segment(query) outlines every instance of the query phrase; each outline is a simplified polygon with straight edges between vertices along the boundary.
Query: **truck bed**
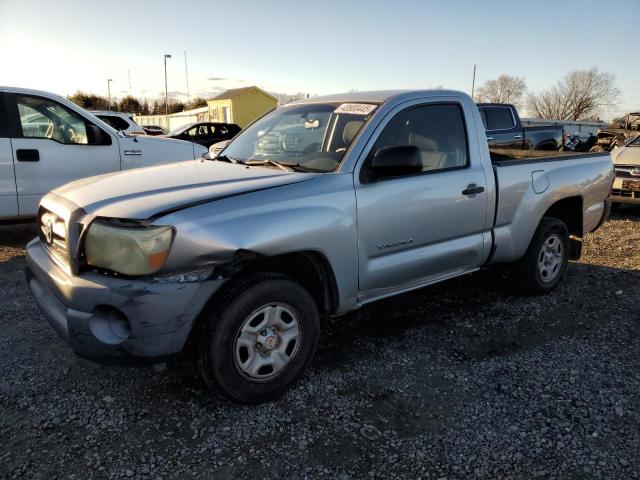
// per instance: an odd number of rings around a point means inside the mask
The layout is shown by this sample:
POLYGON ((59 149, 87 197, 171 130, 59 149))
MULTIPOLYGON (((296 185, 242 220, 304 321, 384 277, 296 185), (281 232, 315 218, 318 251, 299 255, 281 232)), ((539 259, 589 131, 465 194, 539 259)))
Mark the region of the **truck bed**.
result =
POLYGON ((590 153, 567 151, 533 150, 505 149, 494 149, 490 148, 490 155, 493 164, 499 166, 506 166, 514 164, 521 164, 527 162, 535 162, 572 159, 587 158, 600 155, 603 153, 590 153))
POLYGON ((550 207, 561 199, 567 199, 563 208, 576 208, 575 216, 583 221, 577 228, 582 234, 587 233, 598 227, 605 208, 604 200, 610 191, 613 170, 610 155, 602 152, 594 153, 524 150, 490 150, 497 189, 494 224, 494 238, 495 250, 491 263, 511 262, 521 257, 525 251, 541 218, 550 207))

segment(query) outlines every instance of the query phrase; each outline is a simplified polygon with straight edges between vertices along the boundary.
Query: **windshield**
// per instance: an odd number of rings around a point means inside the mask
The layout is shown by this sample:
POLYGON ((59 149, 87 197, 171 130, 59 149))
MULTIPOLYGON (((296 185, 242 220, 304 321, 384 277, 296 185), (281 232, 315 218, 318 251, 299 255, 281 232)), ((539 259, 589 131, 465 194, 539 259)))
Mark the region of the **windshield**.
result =
POLYGON ((626 145, 627 146, 633 146, 635 147, 640 146, 640 135, 637 136, 629 141, 626 145))
POLYGON ((181 126, 174 129, 169 132, 168 135, 171 136, 179 135, 183 133, 188 129, 195 125, 196 124, 192 123, 190 124, 181 126))
POLYGON ((274 161, 284 165, 297 166, 310 171, 323 172, 331 172, 337 168, 347 150, 363 126, 369 119, 378 105, 371 104, 338 103, 312 103, 308 104, 285 106, 274 110, 241 132, 224 151, 224 155, 234 160, 249 163, 256 163, 274 161))

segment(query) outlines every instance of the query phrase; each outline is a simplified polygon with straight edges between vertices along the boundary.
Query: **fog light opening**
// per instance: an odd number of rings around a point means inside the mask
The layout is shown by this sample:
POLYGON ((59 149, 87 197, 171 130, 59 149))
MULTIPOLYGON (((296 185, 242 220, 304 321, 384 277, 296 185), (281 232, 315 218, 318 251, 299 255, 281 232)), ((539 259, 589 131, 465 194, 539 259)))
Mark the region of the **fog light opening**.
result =
POLYGON ((95 308, 92 315, 89 320, 89 328, 94 337, 103 343, 110 345, 116 345, 120 344, 129 338, 130 334, 130 326, 126 315, 116 308, 106 305, 102 305, 95 308))

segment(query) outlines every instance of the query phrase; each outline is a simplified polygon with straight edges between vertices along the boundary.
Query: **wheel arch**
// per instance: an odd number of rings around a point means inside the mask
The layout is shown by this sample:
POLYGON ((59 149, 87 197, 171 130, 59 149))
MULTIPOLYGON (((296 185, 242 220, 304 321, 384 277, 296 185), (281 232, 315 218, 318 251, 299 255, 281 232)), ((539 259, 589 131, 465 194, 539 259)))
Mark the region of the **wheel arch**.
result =
POLYGON ((581 255, 582 239, 584 233, 583 228, 583 197, 575 195, 558 200, 549 207, 544 213, 542 218, 546 217, 555 218, 562 221, 566 226, 570 236, 569 254, 569 258, 573 260, 579 259, 581 255))

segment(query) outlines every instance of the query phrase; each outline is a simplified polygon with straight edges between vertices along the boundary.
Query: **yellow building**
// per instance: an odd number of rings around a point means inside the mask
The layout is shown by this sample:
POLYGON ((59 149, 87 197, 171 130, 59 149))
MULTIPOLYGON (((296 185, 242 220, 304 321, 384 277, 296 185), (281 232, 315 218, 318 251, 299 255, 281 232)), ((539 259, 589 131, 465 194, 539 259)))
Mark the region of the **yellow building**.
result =
POLYGON ((245 88, 230 89, 207 101, 209 110, 209 118, 211 122, 235 123, 242 128, 246 126, 258 117, 271 110, 277 107, 278 102, 276 98, 263 90, 255 86, 243 87, 245 88))

